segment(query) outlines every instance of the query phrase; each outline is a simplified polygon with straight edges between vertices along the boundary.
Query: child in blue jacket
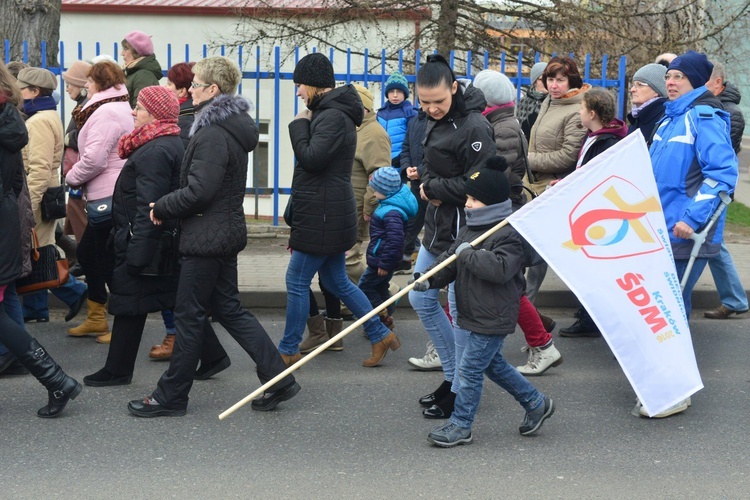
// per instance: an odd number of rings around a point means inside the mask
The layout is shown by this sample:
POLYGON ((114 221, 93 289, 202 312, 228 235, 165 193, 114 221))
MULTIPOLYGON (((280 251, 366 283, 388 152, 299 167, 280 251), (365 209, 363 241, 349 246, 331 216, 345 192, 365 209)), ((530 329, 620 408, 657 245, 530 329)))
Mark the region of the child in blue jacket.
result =
MULTIPOLYGON (((417 201, 409 188, 401 182, 401 176, 396 168, 385 166, 377 169, 368 184, 374 190, 378 205, 370 221, 370 242, 367 249, 367 268, 361 277, 358 285, 368 298, 374 309, 390 298, 389 287, 393 273, 400 263, 408 219, 413 217, 417 211, 417 201)), ((391 316, 394 308, 392 304, 388 309, 381 311, 380 318, 385 325, 393 330, 393 320, 391 316)))
POLYGON ((391 140, 392 149, 391 154, 393 167, 400 168, 400 156, 409 121, 417 115, 417 110, 413 108, 412 104, 408 99, 409 95, 408 82, 402 73, 394 72, 386 82, 385 91, 387 98, 386 104, 378 110, 377 115, 378 122, 385 128, 391 140))

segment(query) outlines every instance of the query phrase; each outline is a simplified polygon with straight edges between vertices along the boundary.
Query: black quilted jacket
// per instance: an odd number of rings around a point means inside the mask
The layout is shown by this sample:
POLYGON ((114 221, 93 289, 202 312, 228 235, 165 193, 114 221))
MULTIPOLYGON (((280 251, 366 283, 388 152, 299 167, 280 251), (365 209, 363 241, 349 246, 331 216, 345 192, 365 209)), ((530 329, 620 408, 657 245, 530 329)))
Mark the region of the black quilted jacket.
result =
POLYGON ((357 238, 357 214, 351 176, 357 141, 356 127, 361 124, 364 112, 357 92, 350 84, 333 89, 316 102, 311 103, 312 119, 295 119, 289 125, 290 138, 297 162, 293 174, 290 221, 290 247, 295 250, 316 255, 332 255, 345 252, 353 246, 357 238))
POLYGON ((249 114, 250 104, 241 97, 221 95, 196 107, 196 115, 191 131, 191 136, 181 168, 180 188, 158 200, 154 208, 154 215, 159 219, 180 219, 180 254, 187 256, 219 257, 235 255, 247 245, 247 234, 243 206, 249 154, 258 144, 258 129, 249 114))

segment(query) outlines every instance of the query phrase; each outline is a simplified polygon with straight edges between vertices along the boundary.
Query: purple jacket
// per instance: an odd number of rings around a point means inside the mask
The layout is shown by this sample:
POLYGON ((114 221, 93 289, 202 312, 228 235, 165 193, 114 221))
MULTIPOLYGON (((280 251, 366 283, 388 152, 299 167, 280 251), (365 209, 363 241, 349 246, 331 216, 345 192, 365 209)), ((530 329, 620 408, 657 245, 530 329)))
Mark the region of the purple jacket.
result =
MULTIPOLYGON (((66 176, 66 182, 73 187, 83 186, 88 200, 96 200, 112 196, 117 178, 126 161, 118 155, 118 144, 120 137, 131 132, 135 128, 129 103, 125 101, 104 104, 92 114, 81 129, 78 138, 78 142, 80 159, 73 166, 66 176)), ((95 93, 83 108, 85 109, 101 100, 128 94, 124 85, 120 85, 95 93)))

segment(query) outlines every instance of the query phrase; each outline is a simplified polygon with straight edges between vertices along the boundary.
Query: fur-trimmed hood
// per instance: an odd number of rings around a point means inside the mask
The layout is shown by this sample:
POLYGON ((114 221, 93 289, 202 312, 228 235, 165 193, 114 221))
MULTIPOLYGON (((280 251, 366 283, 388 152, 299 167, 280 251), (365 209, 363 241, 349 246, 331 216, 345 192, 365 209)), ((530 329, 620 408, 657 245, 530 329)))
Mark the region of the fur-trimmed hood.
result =
POLYGON ((200 129, 213 125, 220 126, 232 135, 243 148, 249 153, 258 142, 249 139, 257 137, 254 122, 248 113, 253 109, 249 101, 239 96, 222 94, 195 107, 196 115, 190 130, 190 137, 194 136, 200 129))

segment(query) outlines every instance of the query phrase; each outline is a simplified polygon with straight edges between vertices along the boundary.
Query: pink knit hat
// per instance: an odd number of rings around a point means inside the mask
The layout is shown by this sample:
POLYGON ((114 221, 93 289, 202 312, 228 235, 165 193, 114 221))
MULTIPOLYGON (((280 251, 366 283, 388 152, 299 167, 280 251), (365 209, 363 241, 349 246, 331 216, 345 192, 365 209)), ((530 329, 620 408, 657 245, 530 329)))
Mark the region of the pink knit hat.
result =
POLYGON ((159 120, 171 119, 175 120, 178 118, 180 109, 179 103, 173 92, 162 86, 149 86, 142 89, 138 95, 137 101, 143 105, 149 113, 159 120))
POLYGON ((136 52, 141 56, 146 56, 154 54, 154 49, 151 36, 139 31, 133 31, 125 35, 124 39, 133 49, 136 52))

